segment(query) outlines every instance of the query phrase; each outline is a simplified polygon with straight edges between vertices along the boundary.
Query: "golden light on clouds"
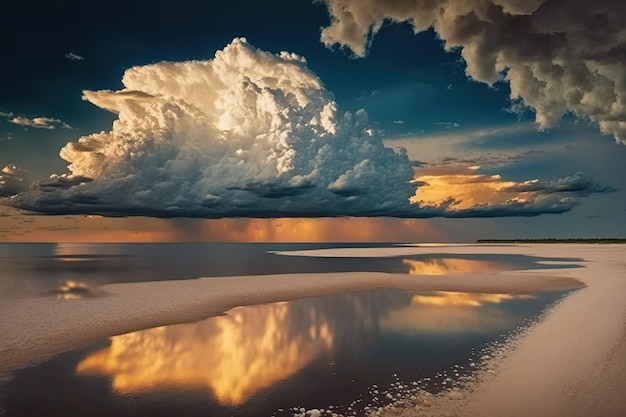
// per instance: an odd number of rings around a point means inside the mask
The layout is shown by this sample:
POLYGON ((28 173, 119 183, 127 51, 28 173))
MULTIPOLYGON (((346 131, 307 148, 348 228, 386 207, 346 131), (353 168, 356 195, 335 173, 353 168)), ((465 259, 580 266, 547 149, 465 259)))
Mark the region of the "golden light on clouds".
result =
POLYGON ((110 346, 92 354, 78 364, 76 371, 79 375, 106 375, 111 377, 113 390, 121 395, 177 385, 210 390, 220 403, 227 405, 241 404, 261 390, 292 375, 311 361, 332 348, 334 340, 326 322, 311 320, 306 329, 294 328, 289 322, 291 303, 278 303, 269 305, 239 308, 231 311, 227 316, 213 318, 194 324, 155 328, 112 337, 110 346))
POLYGON ((424 206, 440 206, 450 204, 450 210, 462 210, 486 204, 496 205, 511 201, 527 201, 523 194, 507 190, 517 184, 511 181, 505 181, 498 175, 464 174, 442 174, 440 175, 416 175, 415 181, 422 184, 410 200, 412 203, 424 206))

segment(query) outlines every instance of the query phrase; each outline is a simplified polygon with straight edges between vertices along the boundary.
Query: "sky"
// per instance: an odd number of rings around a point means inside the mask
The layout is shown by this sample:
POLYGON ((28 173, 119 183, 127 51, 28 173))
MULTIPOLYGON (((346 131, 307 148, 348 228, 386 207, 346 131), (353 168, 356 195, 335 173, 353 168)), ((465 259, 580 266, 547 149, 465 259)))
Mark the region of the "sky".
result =
POLYGON ((51 2, 28 0, 3 5, 0 28, 6 60, 0 67, 0 241, 104 242, 121 241, 304 241, 468 242, 482 238, 581 238, 626 236, 626 31, 626 4, 617 0, 419 0, 400 2, 393 0, 235 0, 227 2, 113 0, 101 5, 75 1, 51 2))

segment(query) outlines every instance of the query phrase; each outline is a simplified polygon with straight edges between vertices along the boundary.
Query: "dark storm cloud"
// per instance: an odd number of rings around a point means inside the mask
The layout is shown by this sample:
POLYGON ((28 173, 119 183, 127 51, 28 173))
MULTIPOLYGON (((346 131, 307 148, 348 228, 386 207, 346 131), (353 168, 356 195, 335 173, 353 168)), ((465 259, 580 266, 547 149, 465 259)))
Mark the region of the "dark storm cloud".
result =
POLYGON ((491 84, 503 79, 509 83, 514 107, 530 107, 536 114, 536 122, 543 129, 555 124, 566 112, 596 122, 603 133, 612 134, 618 143, 626 143, 626 27, 623 23, 626 19, 626 2, 619 0, 534 0, 530 1, 510 0, 422 0, 408 1, 386 0, 321 0, 327 5, 332 23, 321 32, 321 40, 329 47, 336 45, 350 49, 357 56, 364 57, 375 35, 386 22, 409 22, 417 33, 433 27, 448 49, 459 48, 467 65, 466 72, 474 80, 491 84))

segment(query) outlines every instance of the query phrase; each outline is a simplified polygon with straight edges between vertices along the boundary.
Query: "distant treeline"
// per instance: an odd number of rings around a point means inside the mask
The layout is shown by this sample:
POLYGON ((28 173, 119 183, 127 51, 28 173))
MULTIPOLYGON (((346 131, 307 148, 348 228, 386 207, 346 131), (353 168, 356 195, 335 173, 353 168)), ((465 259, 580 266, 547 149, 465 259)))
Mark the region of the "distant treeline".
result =
POLYGON ((616 244, 614 243, 622 244, 626 243, 626 239, 620 238, 605 238, 583 239, 560 239, 550 238, 548 239, 478 239, 475 243, 549 243, 564 243, 587 244, 616 244))

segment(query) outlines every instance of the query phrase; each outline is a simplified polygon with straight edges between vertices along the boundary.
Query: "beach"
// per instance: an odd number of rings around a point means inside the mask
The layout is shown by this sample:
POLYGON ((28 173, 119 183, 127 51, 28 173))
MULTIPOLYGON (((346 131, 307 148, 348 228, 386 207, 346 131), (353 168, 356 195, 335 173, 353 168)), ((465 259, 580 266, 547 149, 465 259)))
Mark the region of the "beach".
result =
MULTIPOLYGON (((622 245, 559 245, 529 245, 479 246, 444 246, 420 247, 425 253, 448 253, 465 254, 480 251, 484 253, 517 253, 534 256, 550 256, 568 258, 580 258, 584 268, 564 269, 551 272, 559 276, 581 280, 587 287, 569 296, 550 311, 548 315, 523 336, 506 347, 502 358, 490 361, 489 368, 492 372, 483 372, 480 381, 466 388, 462 393, 443 394, 418 411, 412 409, 388 411, 388 415, 419 416, 457 416, 506 417, 521 416, 616 417, 623 416, 626 411, 626 305, 623 298, 626 293, 626 248, 622 245)), ((321 256, 355 256, 355 252, 348 249, 333 252, 319 251, 308 255, 321 256)), ((390 256, 392 249, 370 250, 366 256, 390 256)), ((536 272, 518 271, 519 276, 533 276, 536 272)), ((398 251, 409 253, 412 249, 402 248, 398 251)))
MULTIPOLYGON (((521 337, 512 341, 488 366, 491 372, 485 372, 477 382, 451 395, 443 392, 419 410, 395 408, 387 412, 396 415, 519 416, 619 416, 626 408, 622 393, 626 391, 626 304, 623 296, 626 291, 624 245, 410 245, 386 248, 337 249, 284 253, 280 255, 381 257, 417 254, 518 254, 540 257, 563 258, 564 265, 575 263, 584 267, 480 274, 418 275, 375 273, 292 274, 216 278, 106 285, 98 289, 98 297, 80 300, 28 299, 9 300, 1 304, 0 374, 32 364, 57 354, 107 337, 163 325, 191 322, 224 313, 237 306, 269 303, 319 295, 386 287, 418 291, 443 291, 524 294, 543 291, 578 289, 561 302, 521 337)), ((551 269, 559 265, 551 261, 551 269)))

